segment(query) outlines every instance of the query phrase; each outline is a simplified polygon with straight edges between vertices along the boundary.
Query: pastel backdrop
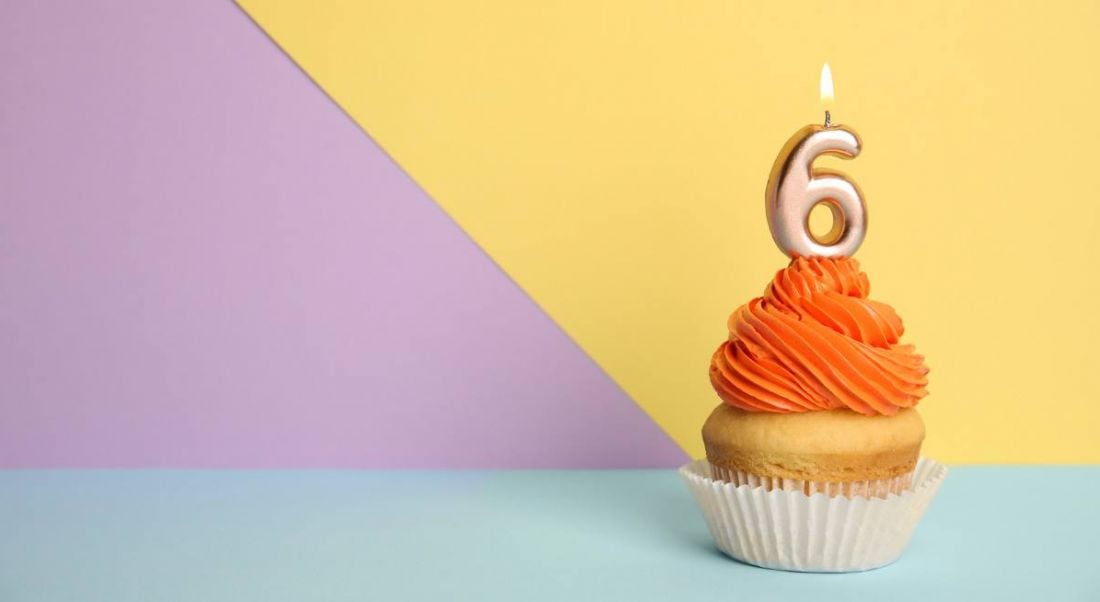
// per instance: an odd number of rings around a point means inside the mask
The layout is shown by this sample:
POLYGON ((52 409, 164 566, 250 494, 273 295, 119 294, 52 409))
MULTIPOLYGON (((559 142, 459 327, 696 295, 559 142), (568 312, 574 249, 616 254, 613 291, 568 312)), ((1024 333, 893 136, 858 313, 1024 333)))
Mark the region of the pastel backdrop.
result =
POLYGON ((702 454, 698 428, 716 400, 705 377, 709 355, 725 335, 724 319, 737 305, 758 294, 783 262, 764 225, 762 194, 771 162, 788 136, 805 123, 820 121, 816 80, 823 61, 830 61, 838 88, 834 119, 854 126, 864 138, 864 153, 842 167, 862 186, 870 208, 870 231, 858 257, 871 277, 873 297, 893 304, 907 323, 907 338, 929 357, 932 393, 921 406, 929 431, 925 452, 948 462, 1085 463, 1100 461, 1100 369, 1100 316, 1100 207, 1092 190, 1100 131, 1100 5, 1094 2, 804 1, 774 3, 722 0, 695 2, 440 2, 240 0, 242 6, 690 456, 702 454))
POLYGON ((48 1, 3 4, 0 19, 0 467, 629 467, 679 464, 685 455, 409 178, 230 1, 150 2, 129 0, 83 3, 48 1))
POLYGON ((829 59, 837 79, 837 118, 862 132, 865 154, 843 166, 868 194, 871 231, 860 255, 878 298, 895 304, 932 368, 932 394, 923 405, 930 454, 951 462, 1097 463, 1100 374, 1096 369, 1099 215, 1086 181, 1096 157, 1100 9, 1089 3, 828 3, 593 3, 242 2, 151 3, 116 0, 89 6, 51 1, 4 6, 0 40, 0 466, 453 467, 574 467, 673 466, 700 452, 697 428, 716 401, 705 380, 706 363, 730 310, 756 293, 783 263, 764 226, 761 194, 773 154, 796 127, 818 119, 816 72, 829 59))

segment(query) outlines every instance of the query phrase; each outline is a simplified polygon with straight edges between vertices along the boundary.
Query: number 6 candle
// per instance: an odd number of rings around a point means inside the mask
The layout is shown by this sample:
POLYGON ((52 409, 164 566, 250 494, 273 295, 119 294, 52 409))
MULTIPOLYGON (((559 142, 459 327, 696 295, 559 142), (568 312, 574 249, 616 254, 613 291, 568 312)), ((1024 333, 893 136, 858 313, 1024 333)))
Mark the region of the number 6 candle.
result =
MULTIPOLYGON (((813 167, 814 160, 823 153, 850 159, 857 156, 861 149, 861 140, 854 130, 842 125, 832 125, 830 114, 826 109, 824 125, 808 125, 797 131, 782 148, 772 168, 766 191, 766 214, 772 237, 780 249, 789 256, 851 257, 864 239, 867 223, 866 208, 859 188, 843 174, 836 171, 813 167), (809 227, 809 214, 820 203, 832 210, 833 223, 831 230, 822 237, 814 236, 809 227)), ((821 73, 821 98, 827 110, 833 96, 833 87, 830 69, 826 62, 821 73)))

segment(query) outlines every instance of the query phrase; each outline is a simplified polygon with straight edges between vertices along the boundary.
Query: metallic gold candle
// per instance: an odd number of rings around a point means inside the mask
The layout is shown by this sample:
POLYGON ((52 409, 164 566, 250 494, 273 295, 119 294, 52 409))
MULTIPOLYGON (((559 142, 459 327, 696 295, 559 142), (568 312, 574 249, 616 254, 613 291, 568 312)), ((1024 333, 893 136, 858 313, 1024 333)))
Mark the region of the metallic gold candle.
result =
MULTIPOLYGON (((867 223, 866 207, 857 185, 840 172, 813 167, 814 160, 824 153, 848 159, 858 156, 862 142, 854 131, 843 125, 830 125, 830 114, 827 109, 825 125, 808 125, 797 131, 784 146, 773 165, 766 191, 766 214, 772 236, 779 248, 789 256, 852 256, 865 238, 867 223), (820 237, 814 236, 809 226, 810 213, 819 203, 831 209, 834 224, 828 233, 820 237)), ((832 99, 833 84, 827 63, 822 70, 821 97, 827 108, 832 99)))

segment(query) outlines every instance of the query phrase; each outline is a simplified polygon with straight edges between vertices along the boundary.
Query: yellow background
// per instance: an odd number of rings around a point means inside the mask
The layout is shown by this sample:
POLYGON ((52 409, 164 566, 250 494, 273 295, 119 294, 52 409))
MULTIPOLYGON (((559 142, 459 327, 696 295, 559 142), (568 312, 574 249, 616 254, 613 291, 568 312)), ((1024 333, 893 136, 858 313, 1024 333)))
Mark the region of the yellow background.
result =
POLYGON ((702 454, 698 428, 717 399, 706 380, 709 355, 725 336, 726 314, 761 291, 784 260, 767 233, 762 196, 769 167, 782 144, 800 125, 821 120, 817 91, 819 66, 829 60, 836 80, 835 120, 860 131, 865 152, 852 162, 818 161, 845 170, 863 189, 869 206, 870 232, 858 256, 872 281, 872 297, 893 304, 906 321, 906 338, 929 358, 932 393, 920 406, 928 426, 927 453, 948 462, 1100 463, 1100 214, 1096 178, 1100 165, 1100 2, 917 2, 536 2, 282 1, 243 0, 243 7, 691 455, 702 454))

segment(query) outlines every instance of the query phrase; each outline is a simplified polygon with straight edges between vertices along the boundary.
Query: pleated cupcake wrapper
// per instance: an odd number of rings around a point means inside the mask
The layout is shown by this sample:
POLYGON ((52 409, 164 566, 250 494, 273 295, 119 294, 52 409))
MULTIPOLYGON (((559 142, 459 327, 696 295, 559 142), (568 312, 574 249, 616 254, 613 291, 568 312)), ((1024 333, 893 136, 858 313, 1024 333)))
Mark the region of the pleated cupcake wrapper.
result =
POLYGON ((725 481, 738 486, 762 487, 767 490, 778 489, 790 491, 799 491, 807 495, 821 493, 831 497, 840 495, 850 497, 858 496, 884 498, 891 494, 899 494, 910 488, 915 470, 894 478, 888 479, 848 482, 824 482, 785 478, 759 476, 743 471, 729 469, 710 464, 710 477, 716 480, 725 481))
POLYGON ((946 476, 946 466, 922 457, 912 475, 911 486, 900 494, 890 494, 883 498, 831 496, 820 493, 808 495, 801 490, 768 489, 762 486, 740 485, 714 478, 709 461, 698 460, 683 466, 679 472, 694 496, 719 549, 738 560, 766 568, 810 572, 856 572, 880 567, 894 562, 906 547, 916 526, 946 476))

